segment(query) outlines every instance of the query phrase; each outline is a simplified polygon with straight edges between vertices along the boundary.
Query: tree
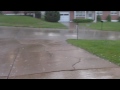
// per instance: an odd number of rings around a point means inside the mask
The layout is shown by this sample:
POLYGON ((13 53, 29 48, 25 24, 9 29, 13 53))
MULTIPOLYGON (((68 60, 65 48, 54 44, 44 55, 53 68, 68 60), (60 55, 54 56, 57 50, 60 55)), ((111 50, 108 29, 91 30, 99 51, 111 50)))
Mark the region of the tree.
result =
POLYGON ((111 16, 109 14, 107 17, 107 21, 110 22, 111 22, 111 16))
POLYGON ((101 16, 99 14, 97 17, 97 21, 100 22, 101 20, 101 16))
POLYGON ((2 14, 2 11, 0 11, 0 14, 2 14))
POLYGON ((35 13, 35 18, 41 18, 41 13, 42 12, 38 11, 33 12, 35 13))
POLYGON ((118 17, 118 22, 120 22, 120 17, 118 17))
POLYGON ((13 11, 14 14, 18 14, 20 12, 18 11, 13 11))
POLYGON ((46 11, 45 14, 45 20, 51 22, 58 22, 60 19, 60 15, 59 11, 46 11))

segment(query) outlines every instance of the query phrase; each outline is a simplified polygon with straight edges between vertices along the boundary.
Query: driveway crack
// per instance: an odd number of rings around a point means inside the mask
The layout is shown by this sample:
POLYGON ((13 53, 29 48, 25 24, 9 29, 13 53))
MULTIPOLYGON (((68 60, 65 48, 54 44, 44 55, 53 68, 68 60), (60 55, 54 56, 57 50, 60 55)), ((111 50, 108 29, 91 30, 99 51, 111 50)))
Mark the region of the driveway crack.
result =
POLYGON ((80 58, 79 61, 72 65, 72 66, 75 71, 75 67, 74 66, 82 61, 81 60, 80 58))

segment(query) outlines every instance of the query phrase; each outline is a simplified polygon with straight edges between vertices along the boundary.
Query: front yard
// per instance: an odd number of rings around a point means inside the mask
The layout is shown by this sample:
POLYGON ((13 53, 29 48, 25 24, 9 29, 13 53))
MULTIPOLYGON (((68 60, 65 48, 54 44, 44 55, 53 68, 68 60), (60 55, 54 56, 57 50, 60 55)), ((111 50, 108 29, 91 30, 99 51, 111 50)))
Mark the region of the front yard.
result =
POLYGON ((57 23, 47 22, 43 20, 34 18, 33 17, 25 16, 14 16, 0 15, 0 26, 13 26, 20 27, 18 26, 23 27, 27 27, 42 28, 55 28, 62 29, 66 29, 67 27, 60 23, 57 23))
POLYGON ((92 53, 100 57, 110 61, 111 62, 116 63, 114 64, 120 65, 120 40, 114 40, 116 41, 112 40, 78 40, 71 39, 67 40, 67 42, 73 45, 84 49, 91 53, 92 53))
MULTIPOLYGON (((103 22, 103 29, 102 30, 111 31, 120 31, 120 22, 103 22)), ((89 23, 91 24, 83 23, 78 24, 81 26, 81 25, 84 26, 85 26, 91 29, 96 30, 101 30, 101 23, 102 22, 99 22, 95 23, 89 23)))

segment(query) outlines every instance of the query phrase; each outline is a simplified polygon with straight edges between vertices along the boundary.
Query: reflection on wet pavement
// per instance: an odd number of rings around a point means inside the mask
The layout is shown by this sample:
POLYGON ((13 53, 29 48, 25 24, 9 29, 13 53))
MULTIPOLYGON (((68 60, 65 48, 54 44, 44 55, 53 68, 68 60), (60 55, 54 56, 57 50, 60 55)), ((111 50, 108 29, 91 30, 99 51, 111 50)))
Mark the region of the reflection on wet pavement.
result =
POLYGON ((48 73, 36 74, 27 75, 15 76, 9 78, 11 79, 34 79, 32 78, 37 79, 120 79, 120 72, 119 74, 120 70, 119 68, 109 68, 107 69, 99 69, 85 70, 68 71, 53 72, 48 73), (113 74, 114 72, 114 76, 113 74))
MULTIPOLYGON (((26 29, 26 27, 23 31, 23 29, 13 28, 13 29, 11 28, 10 30, 2 29, 0 29, 0 38, 4 38, 19 39, 45 39, 54 40, 52 39, 57 40, 65 40, 70 38, 71 39, 76 39, 77 37, 77 33, 75 29, 70 29, 66 30, 68 29, 64 30, 65 29, 61 30, 54 30, 50 29, 48 30, 36 29, 38 28, 32 29, 26 29)), ((88 30, 84 28, 83 29, 79 29, 79 31, 78 35, 79 39, 101 39, 108 40, 106 39, 111 40, 119 40, 120 38, 120 32, 106 31, 92 30, 88 30)))

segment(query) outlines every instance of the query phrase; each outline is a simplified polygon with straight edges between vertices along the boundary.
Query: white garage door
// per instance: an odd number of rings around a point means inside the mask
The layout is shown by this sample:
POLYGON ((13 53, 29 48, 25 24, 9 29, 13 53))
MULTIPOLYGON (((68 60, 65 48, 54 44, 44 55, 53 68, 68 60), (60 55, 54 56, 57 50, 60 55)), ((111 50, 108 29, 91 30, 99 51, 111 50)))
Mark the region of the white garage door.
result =
POLYGON ((69 22, 70 21, 70 17, 69 12, 60 12, 60 22, 69 22))

